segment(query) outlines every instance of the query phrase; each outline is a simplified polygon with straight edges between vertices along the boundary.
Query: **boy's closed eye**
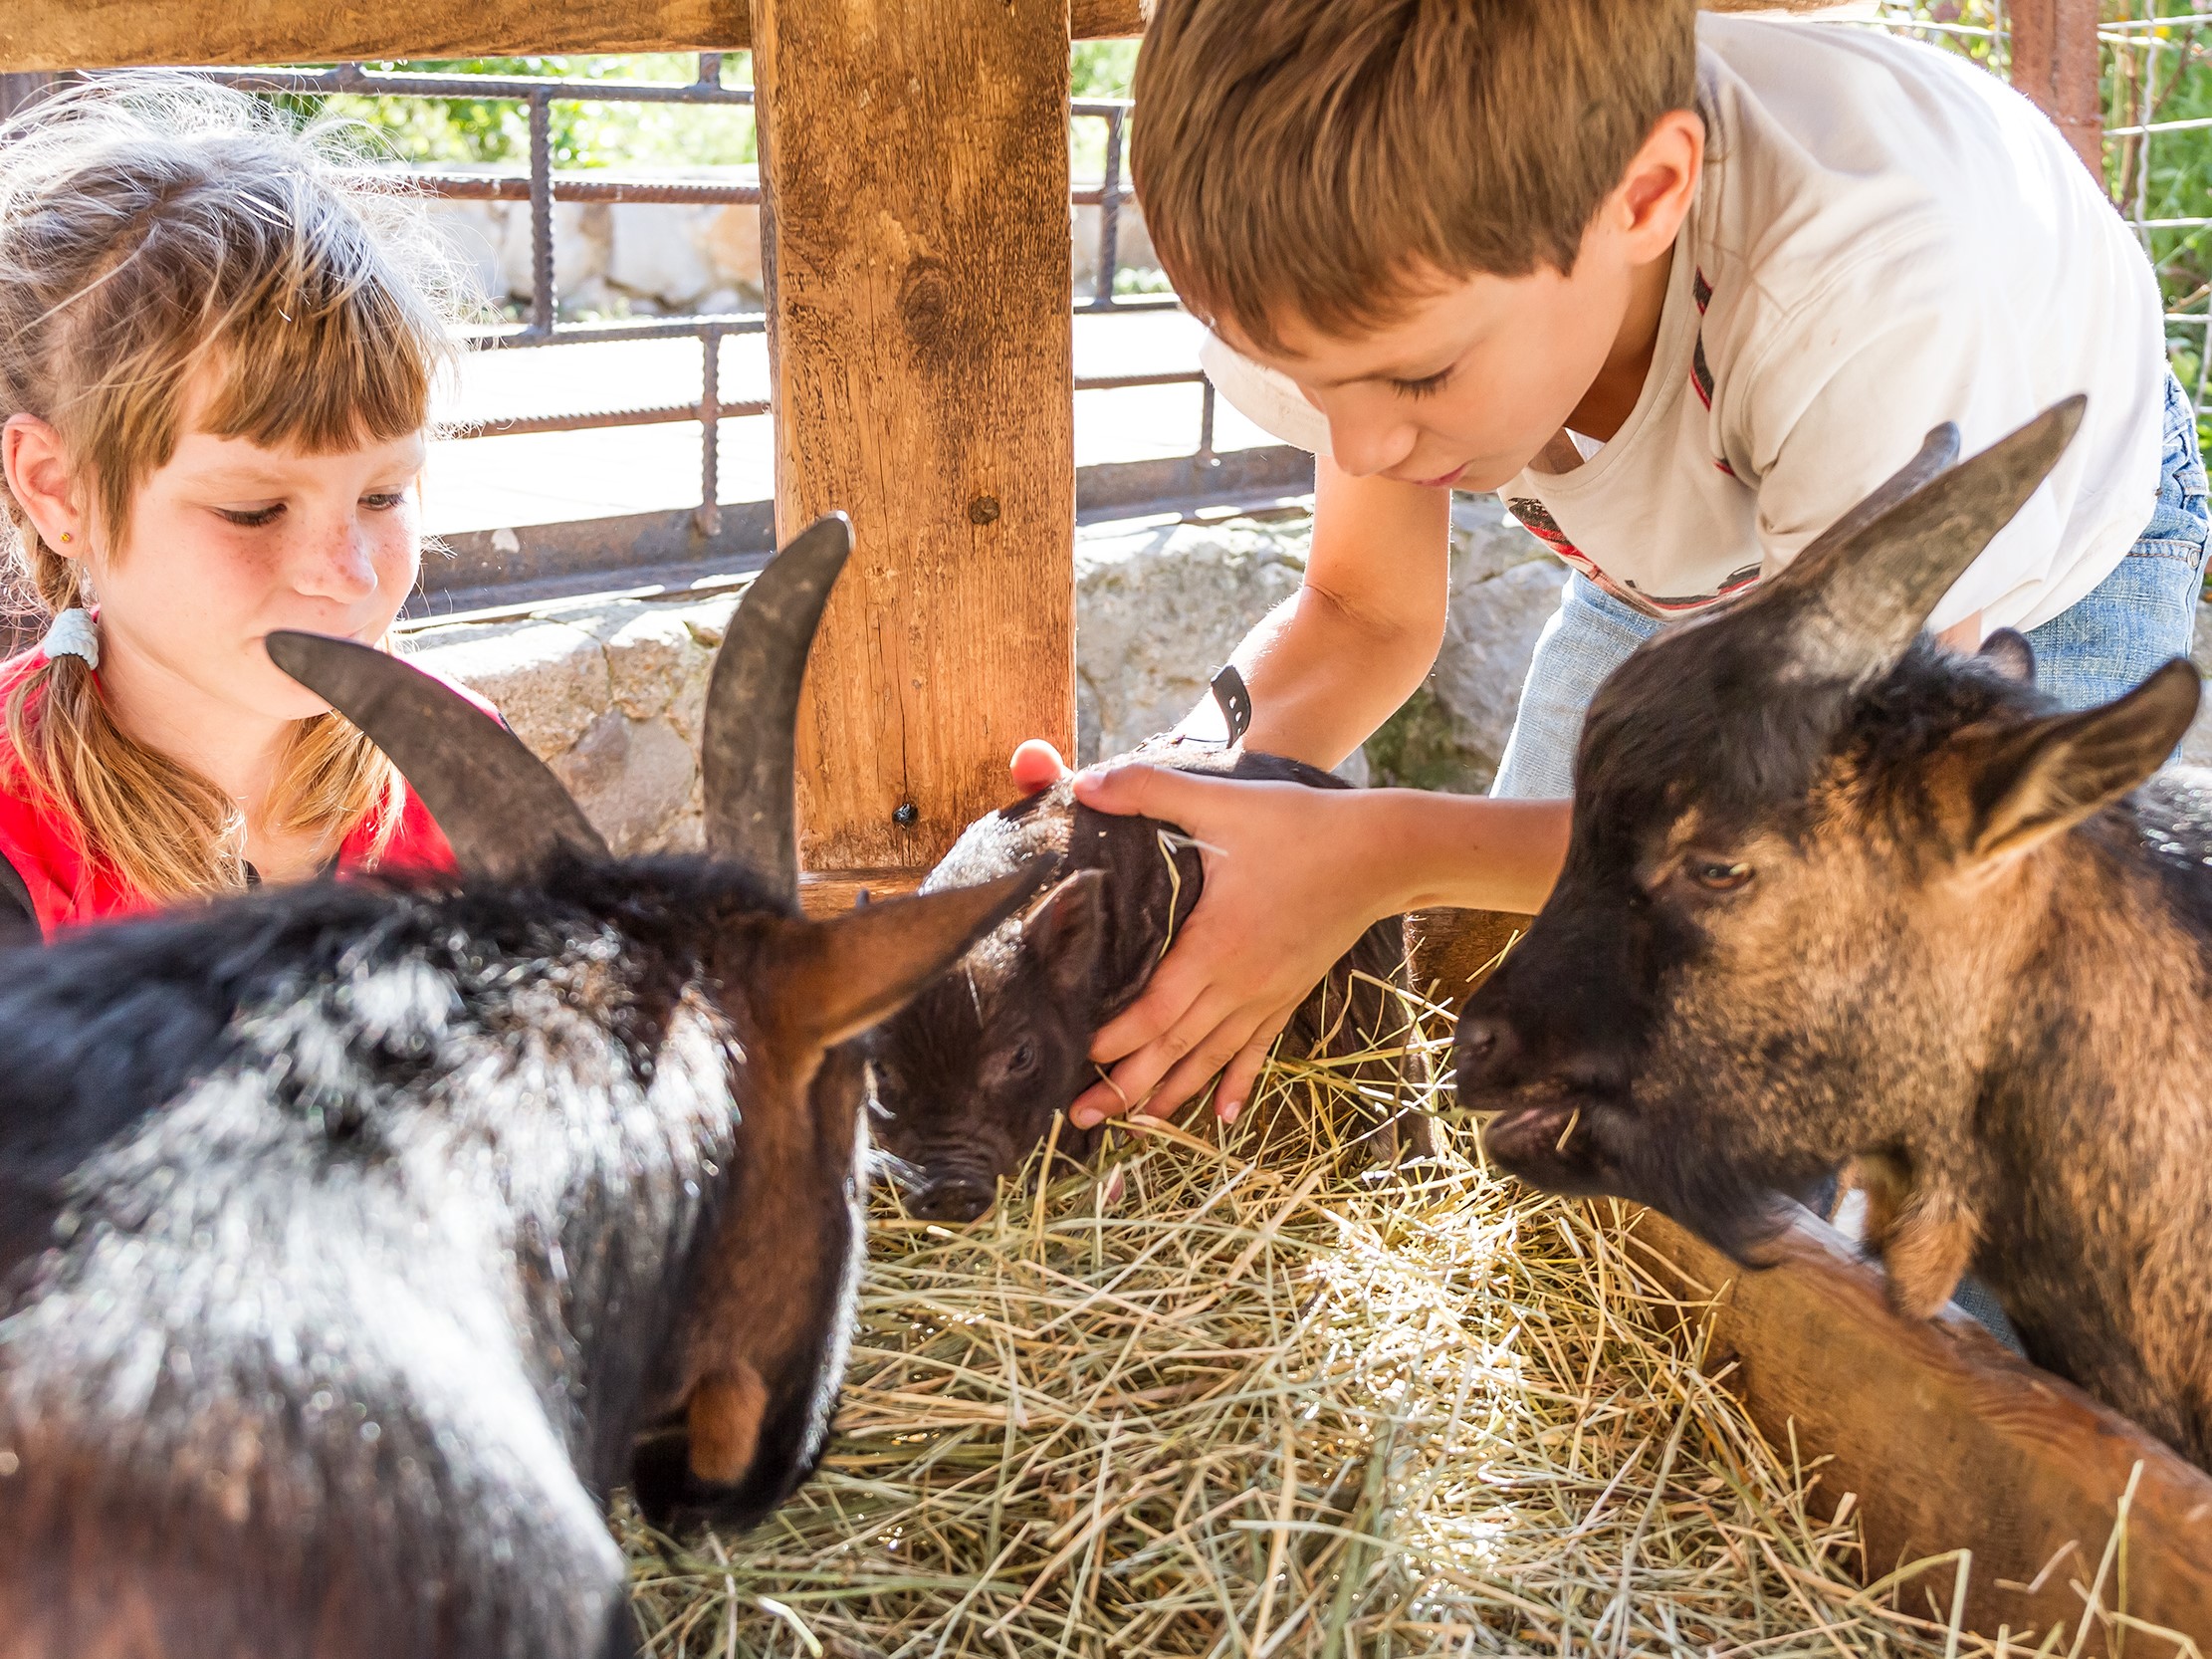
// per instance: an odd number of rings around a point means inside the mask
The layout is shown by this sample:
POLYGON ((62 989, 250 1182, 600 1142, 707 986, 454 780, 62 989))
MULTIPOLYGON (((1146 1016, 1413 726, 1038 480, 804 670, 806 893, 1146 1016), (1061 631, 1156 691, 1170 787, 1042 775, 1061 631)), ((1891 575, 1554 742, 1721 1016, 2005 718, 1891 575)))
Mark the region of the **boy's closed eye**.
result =
POLYGON ((1449 378, 1452 372, 1452 365, 1417 379, 1393 377, 1389 382, 1393 390, 1401 395, 1417 399, 1431 395, 1439 390, 1449 378))

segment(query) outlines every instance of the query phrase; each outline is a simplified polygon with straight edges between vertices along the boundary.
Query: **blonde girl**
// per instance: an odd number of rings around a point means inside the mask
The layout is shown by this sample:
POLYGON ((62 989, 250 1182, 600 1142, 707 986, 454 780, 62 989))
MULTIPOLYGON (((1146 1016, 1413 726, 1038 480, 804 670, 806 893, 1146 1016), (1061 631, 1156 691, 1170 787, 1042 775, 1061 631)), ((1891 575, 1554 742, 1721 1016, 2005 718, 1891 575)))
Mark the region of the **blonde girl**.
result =
POLYGON ((251 100, 172 77, 137 77, 74 90, 0 128, 0 552, 42 642, 0 666, 0 926, 12 908, 43 931, 253 884, 383 864, 450 865, 445 840, 379 751, 270 663, 260 641, 273 628, 299 628, 382 643, 418 574, 418 488, 433 379, 452 362, 431 241, 410 206, 251 100))

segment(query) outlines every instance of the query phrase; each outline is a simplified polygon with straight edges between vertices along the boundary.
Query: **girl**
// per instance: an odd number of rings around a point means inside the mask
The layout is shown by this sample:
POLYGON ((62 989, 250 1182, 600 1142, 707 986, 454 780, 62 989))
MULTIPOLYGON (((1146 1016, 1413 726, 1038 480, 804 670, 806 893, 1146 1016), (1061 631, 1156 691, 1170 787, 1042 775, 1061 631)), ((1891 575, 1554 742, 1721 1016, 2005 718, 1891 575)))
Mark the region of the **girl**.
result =
POLYGON ((15 914, 41 931, 332 868, 451 867, 446 841, 380 751, 268 661, 260 641, 278 627, 383 642, 420 564, 418 492, 433 379, 452 367, 444 267, 419 216, 254 101, 174 78, 135 77, 69 92, 0 129, 0 550, 44 639, 0 666, 0 926, 15 914))

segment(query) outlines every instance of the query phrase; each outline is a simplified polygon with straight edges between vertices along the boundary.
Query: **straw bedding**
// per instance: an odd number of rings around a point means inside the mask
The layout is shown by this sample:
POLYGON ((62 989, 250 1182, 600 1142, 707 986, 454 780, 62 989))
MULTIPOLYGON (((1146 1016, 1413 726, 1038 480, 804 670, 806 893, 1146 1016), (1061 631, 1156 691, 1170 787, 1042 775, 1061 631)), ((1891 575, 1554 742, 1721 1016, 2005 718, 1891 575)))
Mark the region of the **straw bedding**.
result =
POLYGON ((1670 1300, 1619 1208, 1541 1200, 1483 1168, 1463 1127, 1441 1165, 1415 1179, 1363 1170, 1331 1125, 1355 1120, 1352 1062, 1278 1062, 1270 1068, 1274 1131, 1196 1135, 1170 1128, 1119 1138, 1096 1170, 1058 1180, 1040 1196, 1009 1191, 994 1214, 965 1231, 909 1220, 879 1197, 869 1277, 837 1433, 821 1475, 744 1540, 654 1540, 620 1516, 649 1651, 663 1659, 733 1656, 1313 1656, 1443 1654, 1701 1655, 1989 1654, 1993 1648, 1950 1627, 1957 1563, 1944 1556, 1871 1596, 1860 1587, 1857 1528, 1820 1519, 1819 1470, 1763 1440, 1702 1354, 1694 1310, 1670 1300))

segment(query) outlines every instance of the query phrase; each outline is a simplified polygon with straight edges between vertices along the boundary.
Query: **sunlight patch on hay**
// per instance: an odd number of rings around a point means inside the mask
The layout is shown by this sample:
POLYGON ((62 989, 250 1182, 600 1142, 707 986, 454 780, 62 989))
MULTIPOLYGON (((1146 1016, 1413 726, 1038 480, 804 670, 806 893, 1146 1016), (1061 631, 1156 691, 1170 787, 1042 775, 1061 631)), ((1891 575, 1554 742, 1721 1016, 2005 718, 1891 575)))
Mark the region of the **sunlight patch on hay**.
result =
POLYGON ((861 1658, 1205 1655, 1349 1659, 1352 1654, 1987 1655, 1990 1646, 1949 1630, 1954 1575, 1947 1557, 1872 1602, 1859 1587, 1859 1532, 1813 1513, 1818 1471, 1766 1443, 1702 1354, 1702 1330, 1632 1244, 1628 1210, 1540 1199, 1480 1166, 1469 1131, 1420 1176, 1367 1169, 1348 1147, 1366 1128, 1350 1073, 1376 1055, 1276 1063, 1237 1128, 1121 1135, 1092 1170, 1036 1194, 1008 1189, 992 1215, 964 1230, 911 1220, 879 1197, 860 1325, 835 1439, 821 1474, 751 1536, 671 1544, 624 1526, 649 1651, 665 1659, 807 1654, 861 1658))

